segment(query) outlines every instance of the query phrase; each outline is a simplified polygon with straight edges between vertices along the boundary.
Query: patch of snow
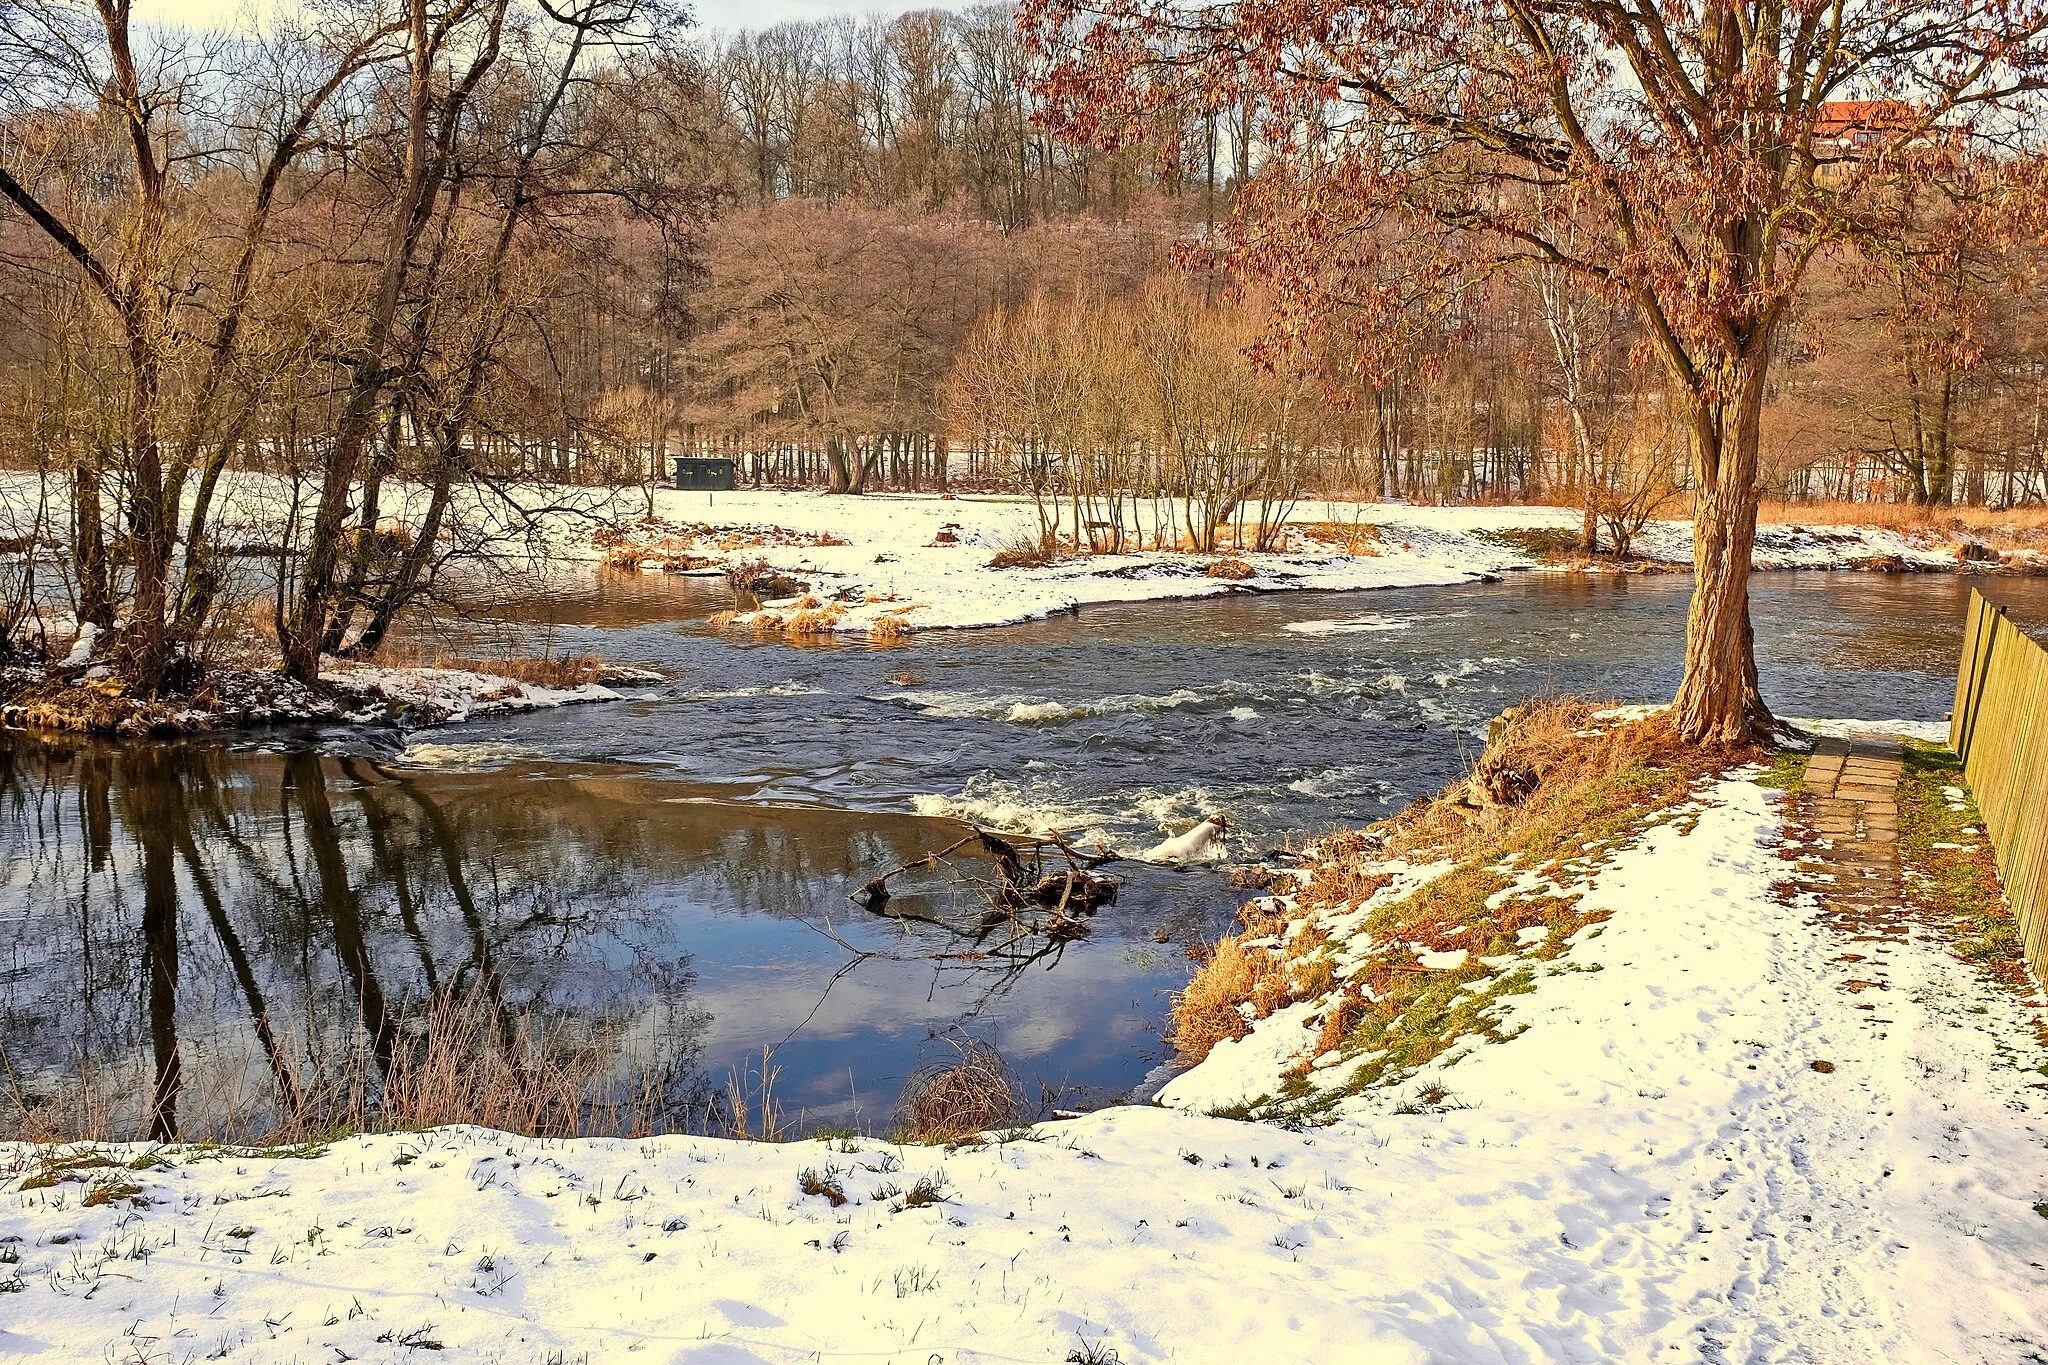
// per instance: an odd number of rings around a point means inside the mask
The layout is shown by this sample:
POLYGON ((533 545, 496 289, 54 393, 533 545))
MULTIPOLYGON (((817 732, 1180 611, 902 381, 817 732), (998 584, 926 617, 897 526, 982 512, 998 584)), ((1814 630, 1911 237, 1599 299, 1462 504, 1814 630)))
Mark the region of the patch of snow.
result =
POLYGON ((64 667, 78 667, 87 664, 91 659, 100 628, 95 623, 85 622, 79 626, 76 638, 69 652, 63 661, 64 667))
POLYGON ((1371 614, 1345 618, 1304 620, 1288 623, 1281 628, 1286 633, 1315 636, 1396 631, 1412 628, 1419 618, 1411 617, 1402 618, 1371 614))
POLYGON ((1870 720, 1818 718, 1784 718, 1786 723, 1816 735, 1835 738, 1892 737, 1944 744, 1949 741, 1950 729, 1948 721, 1894 719, 1870 720))
POLYGON ((1166 839, 1138 855, 1141 860, 1161 864, 1181 864, 1219 861, 1227 857, 1225 838, 1226 825, 1222 817, 1211 815, 1180 835, 1166 839))

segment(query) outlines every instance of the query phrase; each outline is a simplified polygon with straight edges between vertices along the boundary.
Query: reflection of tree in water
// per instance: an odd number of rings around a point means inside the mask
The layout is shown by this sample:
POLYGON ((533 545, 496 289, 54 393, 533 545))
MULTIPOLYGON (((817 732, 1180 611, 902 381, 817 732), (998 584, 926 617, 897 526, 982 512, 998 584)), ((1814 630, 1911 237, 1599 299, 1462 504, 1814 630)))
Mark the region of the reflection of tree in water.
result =
POLYGON ((62 746, 12 740, 0 754, 0 821, 12 850, 0 932, 0 1032, 18 1119, 52 1128, 172 1136, 271 1126, 358 1064, 372 1094, 418 1058, 451 1001, 480 1009, 501 1057, 531 1055, 535 1031, 583 1057, 594 1078, 636 1090, 675 1116, 688 1113, 701 1089, 696 1058, 704 1020, 688 999, 695 980, 688 955, 661 951, 647 900, 632 893, 628 870, 645 851, 646 822, 574 820, 550 783, 502 783, 448 792, 363 759, 236 753, 214 745, 62 746))

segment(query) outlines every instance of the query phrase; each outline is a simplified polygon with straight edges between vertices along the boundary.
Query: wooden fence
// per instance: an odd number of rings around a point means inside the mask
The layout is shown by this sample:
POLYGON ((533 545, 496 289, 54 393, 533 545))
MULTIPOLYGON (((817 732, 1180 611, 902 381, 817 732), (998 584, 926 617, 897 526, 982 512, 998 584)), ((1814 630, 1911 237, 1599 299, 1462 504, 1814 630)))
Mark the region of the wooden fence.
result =
POLYGON ((1951 744, 1958 755, 1982 815, 2023 940, 2026 960, 2038 978, 2048 983, 2048 652, 1973 588, 1968 606, 1951 730, 1951 744))

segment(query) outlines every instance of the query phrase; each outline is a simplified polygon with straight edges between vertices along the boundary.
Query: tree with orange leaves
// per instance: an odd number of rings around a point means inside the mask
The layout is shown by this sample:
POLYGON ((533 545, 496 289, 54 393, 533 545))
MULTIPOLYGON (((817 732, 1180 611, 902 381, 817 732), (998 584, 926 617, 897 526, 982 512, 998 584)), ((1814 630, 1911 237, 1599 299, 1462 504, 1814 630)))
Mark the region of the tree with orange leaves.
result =
POLYGON ((1262 355, 1281 363, 1331 322, 1350 328, 1366 367, 1390 366, 1426 326, 1460 310, 1501 271, 1550 268, 1632 307, 1641 322, 1640 360, 1663 368, 1692 465, 1696 584, 1689 615, 1685 675, 1672 709, 1679 735, 1693 742, 1743 741, 1773 725, 1759 693, 1747 591, 1759 498, 1758 433, 1774 347, 1814 259, 1844 245, 1911 252, 1913 243, 1882 240, 1898 215, 1866 210, 1924 164, 1977 155, 2007 189, 1994 197, 2007 226, 2038 230, 2037 149, 2048 73, 2048 0, 1025 0, 1019 20, 1039 64, 1044 116, 1062 136, 1110 149, 1137 138, 1154 110, 1264 108, 1264 156, 1218 249, 1229 266, 1275 299, 1262 355))

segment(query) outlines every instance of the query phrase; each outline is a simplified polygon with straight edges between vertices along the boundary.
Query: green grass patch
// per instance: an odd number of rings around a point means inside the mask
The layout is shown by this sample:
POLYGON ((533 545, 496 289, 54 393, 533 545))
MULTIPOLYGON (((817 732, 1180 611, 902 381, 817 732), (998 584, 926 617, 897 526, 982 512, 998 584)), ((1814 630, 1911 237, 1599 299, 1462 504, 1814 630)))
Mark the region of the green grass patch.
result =
POLYGON ((1802 793, 1809 753, 1790 749, 1781 749, 1776 754, 1770 767, 1754 779, 1758 785, 1782 791, 1794 796, 1802 793))
POLYGON ((1904 748, 1902 775, 1897 794, 1900 851, 1908 896, 1920 907, 1951 926, 1953 949, 1967 960, 1983 964, 2018 984, 2027 979, 2018 927, 2002 889, 1991 844, 1957 756, 1943 746, 1909 741, 1904 748))

